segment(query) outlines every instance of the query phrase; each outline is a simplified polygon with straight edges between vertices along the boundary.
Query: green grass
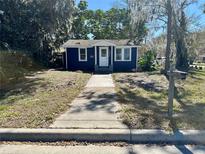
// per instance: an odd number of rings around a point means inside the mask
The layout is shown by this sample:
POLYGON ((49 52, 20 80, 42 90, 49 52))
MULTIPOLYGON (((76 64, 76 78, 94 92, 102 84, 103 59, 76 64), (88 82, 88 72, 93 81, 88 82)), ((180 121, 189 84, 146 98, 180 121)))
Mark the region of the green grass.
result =
POLYGON ((147 128, 161 128, 169 130, 178 128, 183 129, 205 129, 205 97, 204 93, 205 89, 205 71, 191 71, 186 80, 177 80, 175 86, 174 112, 174 116, 171 121, 167 116, 167 95, 168 82, 165 77, 157 73, 153 74, 147 73, 128 73, 114 74, 114 78, 117 85, 117 89, 119 101, 122 105, 121 116, 125 124, 132 128, 136 128, 140 129, 147 128), (154 83, 154 86, 149 87, 138 83, 143 82, 149 85, 148 83, 154 83), (155 87, 160 87, 158 89, 155 87))
MULTIPOLYGON (((1 78, 1 86, 0 105, 0 127, 30 128, 35 128, 48 127, 55 119, 61 113, 65 111, 69 108, 71 101, 78 95, 85 85, 91 74, 64 71, 50 70, 43 69, 35 64, 35 67, 31 66, 27 66, 27 64, 22 65, 18 65, 15 63, 10 63, 8 60, 8 67, 5 60, 4 63, 1 67, 6 77, 1 78), (13 79, 11 82, 11 77, 13 79)), ((14 57, 10 58, 13 59, 14 57)))

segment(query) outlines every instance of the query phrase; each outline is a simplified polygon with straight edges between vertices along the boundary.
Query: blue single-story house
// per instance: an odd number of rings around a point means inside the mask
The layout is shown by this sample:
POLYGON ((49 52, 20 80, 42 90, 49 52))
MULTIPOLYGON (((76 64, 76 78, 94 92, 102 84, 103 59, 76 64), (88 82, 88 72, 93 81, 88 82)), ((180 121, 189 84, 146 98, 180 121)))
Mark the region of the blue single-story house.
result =
POLYGON ((63 48, 65 49, 65 66, 67 70, 75 71, 78 70, 96 72, 116 72, 131 71, 135 71, 137 70, 138 54, 138 46, 132 45, 129 40, 70 40, 63 44, 63 48))

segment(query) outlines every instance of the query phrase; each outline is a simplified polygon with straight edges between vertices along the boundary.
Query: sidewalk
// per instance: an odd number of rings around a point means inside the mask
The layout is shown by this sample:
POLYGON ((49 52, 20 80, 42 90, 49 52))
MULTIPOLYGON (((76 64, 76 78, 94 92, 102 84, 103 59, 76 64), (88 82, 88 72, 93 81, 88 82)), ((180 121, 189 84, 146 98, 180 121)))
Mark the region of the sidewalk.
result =
POLYGON ((201 154, 205 153, 205 146, 198 146, 178 145, 180 146, 174 145, 166 146, 146 145, 131 145, 121 147, 115 146, 102 146, 98 145, 98 146, 93 145, 83 146, 50 146, 30 145, 0 145, 0 153, 5 154, 57 154, 107 154, 201 154))
POLYGON ((116 94, 114 88, 115 87, 112 78, 113 77, 109 74, 110 75, 93 75, 89 81, 88 82, 83 92, 72 102, 71 106, 68 110, 68 111, 63 114, 59 117, 56 120, 50 127, 51 128, 73 128, 86 129, 84 128, 91 129, 95 128, 98 129, 123 129, 128 127, 122 123, 117 112, 120 108, 119 104, 116 100, 116 94))

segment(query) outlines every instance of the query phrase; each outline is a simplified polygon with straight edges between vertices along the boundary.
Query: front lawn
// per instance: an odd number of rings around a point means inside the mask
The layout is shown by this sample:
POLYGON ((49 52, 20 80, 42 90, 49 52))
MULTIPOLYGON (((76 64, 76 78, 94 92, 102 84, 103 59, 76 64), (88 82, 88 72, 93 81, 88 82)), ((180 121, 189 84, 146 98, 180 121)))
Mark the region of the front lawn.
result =
POLYGON ((79 93, 82 90, 90 76, 90 74, 61 71, 49 70, 42 70, 25 76, 23 81, 19 81, 14 84, 14 81, 10 87, 7 91, 1 89, 0 102, 0 127, 16 127, 20 128, 25 127, 29 128, 44 127, 48 127, 55 119, 59 114, 67 110, 71 102, 79 93))
POLYGON ((167 116, 167 96, 168 82, 164 76, 157 72, 149 73, 117 73, 113 75, 116 84, 116 88, 118 95, 119 101, 122 105, 121 116, 125 124, 127 124, 130 128, 145 129, 156 128, 160 128, 168 130, 180 128, 181 129, 205 129, 205 71, 191 71, 188 76, 187 80, 178 80, 175 85, 176 87, 175 91, 174 108, 174 118, 170 120, 167 116))
POLYGON ((65 71, 48 70, 36 63, 30 58, 24 54, 20 52, 16 52, 0 51, 0 127, 16 127, 20 128, 25 127, 29 128, 44 127, 48 127, 55 119, 60 113, 65 111, 68 109, 71 102, 80 92, 82 90, 90 76, 90 74, 84 73, 69 72, 65 71))
POLYGON ((20 128, 25 127, 35 128, 38 127, 46 127, 50 125, 60 113, 66 111, 69 107, 69 105, 74 98, 78 95, 85 85, 91 74, 84 73, 80 73, 64 71, 49 70, 44 67, 36 62, 21 51, 0 51, 0 127, 16 127, 20 128))

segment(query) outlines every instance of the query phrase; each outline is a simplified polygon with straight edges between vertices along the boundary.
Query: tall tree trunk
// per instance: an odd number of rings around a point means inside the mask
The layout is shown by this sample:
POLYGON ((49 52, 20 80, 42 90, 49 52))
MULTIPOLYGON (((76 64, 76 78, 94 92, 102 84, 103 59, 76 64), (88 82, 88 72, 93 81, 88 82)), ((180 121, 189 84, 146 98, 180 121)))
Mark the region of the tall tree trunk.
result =
POLYGON ((167 0, 167 11, 168 15, 167 30, 167 38, 166 49, 165 58, 166 56, 165 63, 165 74, 167 74, 167 72, 170 68, 170 55, 171 49, 172 33, 172 9, 171 0, 167 0))

